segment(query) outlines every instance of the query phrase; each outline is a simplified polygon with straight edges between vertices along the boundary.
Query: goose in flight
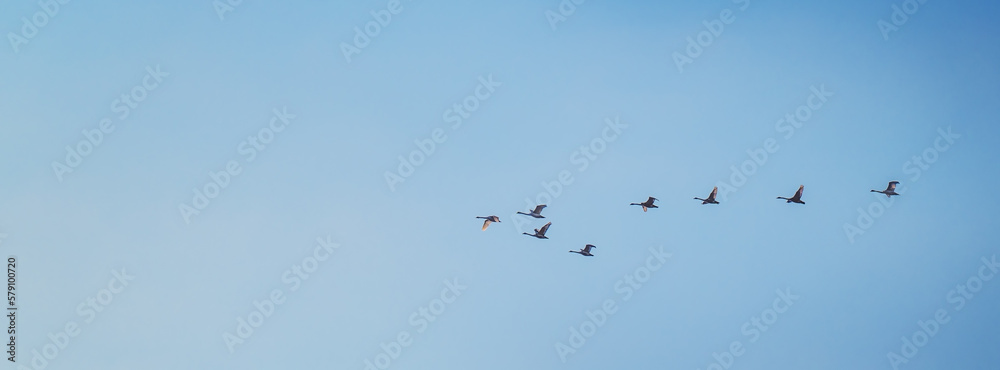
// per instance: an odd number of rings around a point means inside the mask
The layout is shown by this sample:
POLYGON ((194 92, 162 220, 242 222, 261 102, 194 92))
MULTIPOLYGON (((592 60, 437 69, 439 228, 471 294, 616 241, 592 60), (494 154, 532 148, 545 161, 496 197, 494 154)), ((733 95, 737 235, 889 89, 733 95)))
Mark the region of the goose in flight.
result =
POLYGON ((646 212, 648 208, 658 208, 658 206, 654 205, 654 201, 659 200, 653 197, 649 197, 646 202, 640 203, 632 203, 629 205, 637 205, 642 206, 643 211, 646 212))
POLYGON ((548 239, 548 238, 545 234, 550 226, 552 222, 549 222, 543 226, 539 229, 534 229, 535 233, 531 234, 524 232, 521 234, 532 236, 541 239, 548 239))
POLYGON ((535 218, 546 218, 540 214, 543 209, 547 207, 547 206, 543 204, 541 205, 537 205, 534 210, 530 213, 526 213, 518 211, 517 214, 529 215, 535 218))
POLYGON ((696 197, 694 199, 703 201, 702 204, 719 204, 719 202, 715 200, 718 191, 718 187, 716 185, 711 193, 707 199, 704 199, 696 197))
POLYGON ((596 246, 589 244, 587 244, 584 248, 578 251, 568 251, 571 253, 576 253, 580 254, 584 256, 593 256, 590 251, 592 248, 596 248, 596 246))
POLYGON ((791 202, 802 204, 806 204, 801 199, 803 193, 804 185, 800 185, 800 186, 797 191, 792 198, 778 197, 776 198, 778 199, 782 199, 786 200, 786 203, 793 203, 791 202))
POLYGON ((501 222, 497 216, 493 215, 492 216, 484 217, 475 217, 478 219, 484 219, 485 221, 483 225, 482 230, 485 231, 491 222, 501 222))
POLYGON ((899 181, 891 181, 890 183, 889 181, 887 188, 883 191, 871 190, 871 192, 882 193, 886 195, 887 197, 891 197, 893 195, 900 195, 895 190, 897 184, 899 184, 899 181))

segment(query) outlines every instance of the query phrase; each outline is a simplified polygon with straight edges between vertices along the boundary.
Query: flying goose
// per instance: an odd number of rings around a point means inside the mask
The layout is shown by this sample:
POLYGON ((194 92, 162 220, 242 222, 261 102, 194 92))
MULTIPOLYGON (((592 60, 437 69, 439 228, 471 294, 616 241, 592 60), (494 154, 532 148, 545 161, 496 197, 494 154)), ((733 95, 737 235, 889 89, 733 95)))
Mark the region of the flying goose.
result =
POLYGON ((539 229, 534 229, 535 233, 536 234, 531 234, 524 232, 521 234, 532 236, 541 239, 548 239, 548 238, 545 234, 547 230, 550 226, 552 222, 549 222, 543 226, 539 229))
POLYGON ((486 220, 483 225, 482 230, 485 231, 491 222, 501 222, 497 216, 493 215, 486 217, 475 217, 478 219, 482 219, 486 220))
POLYGON ((786 203, 790 203, 792 202, 802 204, 806 204, 801 199, 804 187, 804 185, 800 185, 800 186, 795 194, 792 198, 778 197, 776 198, 778 199, 782 199, 786 200, 786 203))
POLYGON ((646 202, 640 203, 632 203, 629 205, 637 205, 642 206, 643 211, 646 212, 648 208, 658 208, 658 206, 654 205, 654 201, 659 200, 653 197, 649 197, 646 202))
POLYGON ((542 210, 547 206, 543 204, 541 205, 537 205, 534 210, 530 213, 526 213, 518 211, 517 214, 529 215, 535 218, 546 218, 540 214, 542 210))
POLYGON ((580 254, 584 256, 593 256, 590 252, 591 248, 596 248, 596 246, 589 244, 587 244, 584 248, 578 251, 568 251, 571 253, 576 253, 580 254))
POLYGON ((719 202, 715 200, 718 191, 718 187, 716 185, 711 193, 707 199, 704 199, 696 197, 694 199, 703 201, 702 204, 719 204, 719 202))
POLYGON ((885 191, 870 190, 872 191, 870 192, 882 193, 886 195, 887 197, 891 197, 893 195, 900 195, 895 190, 897 184, 899 184, 899 181, 892 181, 890 182, 889 182, 887 187, 885 191))

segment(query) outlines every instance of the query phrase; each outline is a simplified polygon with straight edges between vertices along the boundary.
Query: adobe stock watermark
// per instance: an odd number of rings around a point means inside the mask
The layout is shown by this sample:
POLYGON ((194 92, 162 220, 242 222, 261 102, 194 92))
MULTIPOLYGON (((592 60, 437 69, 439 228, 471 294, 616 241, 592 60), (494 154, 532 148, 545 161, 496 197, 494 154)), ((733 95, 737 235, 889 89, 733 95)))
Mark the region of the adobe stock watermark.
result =
MULTIPOLYGON (((179 212, 186 224, 191 224, 191 216, 200 215, 201 211, 208 207, 213 199, 217 198, 229 185, 234 178, 242 173, 243 169, 238 160, 229 160, 219 172, 209 171, 209 180, 200 188, 194 188, 190 206, 183 202, 178 205, 179 212)), ((284 131, 296 116, 287 112, 287 107, 283 107, 281 111, 276 108, 272 109, 273 114, 268 124, 258 130, 256 134, 249 136, 237 145, 236 150, 238 155, 245 156, 244 163, 249 163, 255 160, 258 154, 264 151, 277 135, 284 131)))
MULTIPOLYGON (((83 320, 84 324, 90 324, 113 302, 115 297, 121 294, 124 290, 135 277, 127 273, 123 267, 120 271, 112 270, 110 279, 106 288, 102 288, 93 296, 88 297, 76 306, 76 312, 83 320)), ((49 343, 42 344, 41 351, 33 348, 31 352, 30 369, 23 365, 18 365, 16 370, 42 370, 48 367, 70 343, 72 338, 79 336, 81 332, 81 327, 76 320, 69 320, 63 325, 62 330, 58 330, 54 333, 48 333, 49 343)))
MULTIPOLYGON (((708 20, 702 22, 706 30, 700 32, 693 38, 689 36, 685 39, 688 43, 682 55, 680 52, 673 52, 672 58, 677 68, 679 73, 683 73, 684 65, 693 63, 702 53, 706 49, 725 31, 725 25, 731 24, 735 21, 736 17, 732 9, 725 8, 719 14, 718 19, 708 20)), ((733 3, 740 4, 739 11, 745 11, 750 5, 750 0, 732 0, 733 3)))
MULTIPOLYGON (((592 139, 586 144, 579 147, 569 155, 569 161, 571 165, 577 165, 577 174, 582 173, 606 151, 610 143, 616 141, 622 133, 629 125, 620 122, 620 117, 616 116, 613 120, 605 117, 605 123, 600 135, 592 139)), ((556 174, 556 178, 551 181, 541 181, 542 190, 533 197, 525 197, 526 209, 531 209, 540 204, 549 204, 560 196, 567 187, 575 182, 572 171, 568 169, 563 169, 556 174)), ((518 234, 524 232, 523 226, 528 225, 529 221, 524 218, 518 217, 514 211, 509 217, 512 221, 518 234)))
POLYGON ((218 16, 220 21, 224 21, 226 13, 234 12, 235 8, 242 4, 244 0, 215 0, 211 3, 218 16))
MULTIPOLYGON (((929 169, 931 165, 937 162, 941 153, 945 152, 962 136, 952 132, 952 128, 950 125, 947 129, 937 128, 938 135, 930 146, 923 150, 919 155, 915 155, 909 160, 902 164, 902 173, 912 175, 907 183, 915 183, 920 179, 923 172, 929 169)), ((866 207, 857 207, 858 216, 855 223, 843 223, 843 230, 850 243, 854 245, 856 236, 862 235, 873 226, 875 221, 883 215, 893 205, 896 200, 878 193, 874 193, 875 199, 866 207)), ((904 184, 900 184, 895 192, 902 195, 908 190, 904 184)))
MULTIPOLYGON (((396 171, 384 171, 384 178, 391 192, 395 192, 398 183, 403 183, 429 158, 435 153, 437 146, 447 141, 448 137, 443 128, 436 128, 424 139, 415 139, 414 143, 417 149, 412 150, 405 158, 402 154, 397 157, 399 161, 396 171)), ((478 83, 471 93, 449 108, 445 109, 442 116, 444 123, 453 123, 449 126, 453 131, 458 129, 463 125, 464 121, 470 118, 472 113, 476 112, 484 102, 491 98, 497 87, 502 86, 502 82, 493 81, 493 75, 489 73, 488 77, 478 76, 478 83)))
POLYGON ((549 23, 552 30, 556 31, 558 23, 565 22, 571 15, 575 13, 577 6, 582 4, 587 0, 561 0, 556 10, 559 12, 551 10, 546 10, 544 14, 549 23))
MULTIPOLYGON (((569 327, 568 345, 558 340, 554 345, 556 353, 562 362, 566 363, 568 357, 584 346, 587 340, 595 335, 598 329, 604 325, 618 310, 619 301, 610 298, 603 301, 600 307, 593 311, 589 310, 584 311, 585 319, 578 325, 569 327)), ((621 295, 620 302, 624 303, 631 299, 636 292, 647 282, 651 279, 653 273, 662 268, 672 254, 664 252, 663 245, 657 250, 652 247, 648 248, 650 255, 646 257, 645 264, 637 267, 615 283, 613 291, 621 295)))
MULTIPOLYGON (((941 328, 951 320, 945 307, 935 311, 931 319, 925 320, 917 320, 916 324, 918 329, 909 336, 901 336, 900 354, 891 351, 887 353, 887 359, 894 370, 898 370, 901 364, 906 364, 919 353, 920 348, 925 347, 941 328)), ((975 296, 983 287, 984 283, 992 280, 1000 269, 1000 265, 994 253, 989 260, 985 256, 980 259, 982 263, 979 267, 977 273, 969 277, 963 284, 959 284, 945 295, 947 302, 953 304, 952 310, 956 313, 962 310, 975 296)))
POLYGON ((9 32, 7 36, 12 48, 16 54, 19 53, 22 46, 29 44, 30 40, 37 36, 40 31, 59 13, 61 6, 70 2, 72 0, 41 0, 37 2, 41 9, 30 16, 21 17, 22 25, 19 33, 9 32))
MULTIPOLYGON (((222 333, 222 338, 230 354, 234 353, 237 346, 242 344, 252 336, 256 328, 260 328, 266 320, 276 311, 277 307, 286 302, 285 291, 280 288, 275 288, 262 301, 252 300, 253 309, 245 316, 236 317, 235 336, 227 331, 222 333)), ((316 237, 316 245, 313 249, 311 254, 303 258, 300 264, 294 264, 283 272, 281 276, 281 282, 287 285, 290 292, 298 291, 305 280, 309 279, 310 275, 316 271, 322 262, 326 261, 340 245, 331 241, 329 234, 326 238, 316 237)))
MULTIPOLYGON (((790 292, 789 287, 784 290, 778 289, 776 291, 777 296, 770 307, 762 310, 760 314, 752 317, 741 326, 740 330, 743 335, 747 337, 749 343, 754 343, 759 340, 763 332, 768 331, 777 322, 779 315, 785 313, 800 297, 790 292)), ((729 369, 738 357, 746 353, 743 341, 737 340, 730 343, 728 350, 724 350, 721 354, 714 352, 710 355, 714 360, 706 366, 706 370, 720 370, 729 369)))
POLYGON ((880 18, 876 23, 885 41, 889 41, 889 33, 898 31, 909 19, 909 16, 913 15, 920 9, 920 5, 925 3, 929 0, 904 0, 901 5, 891 4, 892 11, 889 18, 891 23, 880 18))
MULTIPOLYGON (((65 175, 72 172, 83 163, 84 159, 94 152, 103 142, 105 136, 114 132, 116 128, 111 118, 103 118, 98 123, 96 128, 82 130, 83 138, 74 145, 66 145, 65 163, 58 161, 51 162, 51 167, 57 179, 61 183, 65 175)), ((150 93, 158 88, 162 82, 169 74, 162 71, 158 64, 155 68, 147 66, 145 75, 140 82, 127 92, 121 94, 119 98, 112 101, 110 105, 112 113, 118 113, 117 117, 119 123, 123 122, 139 104, 146 100, 150 93)))
MULTIPOLYGON (((747 183, 749 177, 753 176, 757 171, 767 163, 770 155, 776 153, 780 148, 775 138, 769 138, 763 141, 762 147, 748 149, 746 152, 749 158, 741 163, 737 169, 736 165, 730 166, 731 171, 730 182, 719 181, 715 184, 720 189, 717 198, 725 202, 729 193, 735 192, 747 183)), ((830 97, 835 94, 825 89, 825 84, 820 84, 818 88, 814 85, 810 87, 811 93, 805 98, 805 103, 797 107, 794 111, 787 114, 775 123, 775 130, 779 133, 786 133, 783 137, 786 141, 793 137, 796 130, 802 128, 812 117, 814 112, 822 108, 830 97)))
MULTIPOLYGON (((446 310, 447 306, 453 303, 468 287, 460 284, 457 277, 450 280, 444 280, 444 287, 441 291, 440 296, 430 300, 427 306, 422 306, 410 315, 408 320, 409 324, 415 328, 417 334, 423 333, 428 327, 430 323, 436 321, 446 310)), ((404 330, 399 332, 395 338, 390 340, 388 344, 384 342, 380 343, 381 352, 375 355, 373 360, 364 359, 364 370, 388 369, 394 360, 398 359, 403 349, 413 344, 413 340, 410 331, 404 330)))
MULTIPOLYGON (((391 23, 394 15, 397 15, 403 11, 403 7, 399 0, 389 0, 385 9, 373 10, 369 12, 373 19, 367 22, 363 27, 354 27, 355 34, 352 45, 345 42, 340 42, 340 48, 348 65, 352 62, 352 56, 361 54, 362 50, 369 46, 372 41, 391 23)), ((404 0, 409 3, 412 0, 404 0)))

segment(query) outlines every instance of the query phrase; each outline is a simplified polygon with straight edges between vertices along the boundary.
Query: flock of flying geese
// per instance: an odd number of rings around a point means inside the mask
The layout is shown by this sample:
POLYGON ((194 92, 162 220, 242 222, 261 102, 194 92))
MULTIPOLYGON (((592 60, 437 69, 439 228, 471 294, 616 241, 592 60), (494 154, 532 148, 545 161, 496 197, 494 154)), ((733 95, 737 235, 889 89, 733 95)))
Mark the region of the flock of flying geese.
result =
MULTIPOLYGON (((801 185, 791 198, 781 197, 777 197, 776 199, 786 200, 786 203, 791 203, 806 204, 801 199, 805 185, 801 185)), ((534 229, 534 234, 522 233, 522 234, 542 239, 549 239, 545 234, 553 222, 549 222, 538 229, 534 229)), ((639 203, 631 203, 630 205, 642 207, 643 212, 647 212, 651 208, 659 208, 653 203, 659 199, 650 196, 645 202, 639 203)), ((870 191, 884 194, 888 197, 895 195, 900 195, 895 190, 900 181, 891 181, 885 190, 881 191, 875 190, 870 191)), ((708 198, 701 198, 695 197, 694 200, 701 200, 703 204, 720 204, 716 199, 718 187, 714 187, 708 198)), ((530 213, 520 212, 515 213, 530 216, 536 218, 546 218, 540 214, 547 206, 543 204, 535 207, 530 213)), ((481 230, 485 231, 492 222, 501 222, 498 216, 492 215, 485 217, 480 216, 476 219, 485 219, 481 230)), ((576 253, 586 256, 593 256, 590 250, 597 247, 591 244, 584 245, 586 246, 578 251, 569 250, 570 253, 576 253)))

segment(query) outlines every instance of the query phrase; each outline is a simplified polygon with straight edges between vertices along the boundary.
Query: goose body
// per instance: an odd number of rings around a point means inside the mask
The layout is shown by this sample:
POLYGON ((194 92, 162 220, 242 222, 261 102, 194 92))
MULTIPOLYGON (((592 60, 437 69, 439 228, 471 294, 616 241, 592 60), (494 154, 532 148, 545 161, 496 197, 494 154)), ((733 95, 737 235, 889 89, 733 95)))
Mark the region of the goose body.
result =
POLYGON ((531 216, 535 218, 546 218, 540 214, 543 209, 547 207, 547 206, 543 204, 535 207, 536 208, 529 213, 526 213, 518 211, 517 214, 527 215, 531 216))
POLYGON ((590 252, 592 248, 596 248, 596 246, 589 244, 587 244, 584 248, 578 251, 568 251, 571 253, 576 253, 580 254, 584 256, 592 256, 594 255, 590 252))
POLYGON ((550 226, 552 222, 549 222, 543 226, 539 229, 534 229, 535 233, 533 234, 526 233, 522 233, 522 234, 532 236, 541 239, 548 239, 548 238, 545 234, 550 226))
POLYGON ((803 193, 804 185, 800 185, 800 186, 794 196, 790 198, 781 197, 777 197, 777 199, 782 199, 786 200, 786 203, 792 203, 805 204, 805 202, 801 200, 802 195, 803 193))
POLYGON ((893 195, 900 195, 895 190, 897 184, 899 184, 899 181, 891 181, 890 183, 889 181, 887 188, 883 191, 871 190, 871 192, 881 193, 887 195, 885 196, 890 197, 893 195))
POLYGON ((475 218, 480 219, 484 219, 485 221, 482 227, 482 230, 485 231, 491 222, 501 222, 497 216, 493 215, 490 216, 486 217, 479 216, 475 218))
POLYGON ((658 208, 658 206, 654 205, 654 201, 659 200, 653 197, 649 197, 645 202, 641 203, 632 203, 629 205, 637 205, 641 206, 644 212, 647 212, 648 208, 658 208))
POLYGON ((720 204, 718 203, 720 202, 716 201, 716 196, 718 191, 718 187, 714 187, 713 190, 707 199, 704 199, 696 197, 694 199, 698 200, 702 200, 702 204, 720 204))

